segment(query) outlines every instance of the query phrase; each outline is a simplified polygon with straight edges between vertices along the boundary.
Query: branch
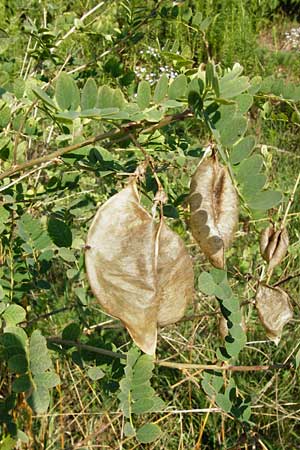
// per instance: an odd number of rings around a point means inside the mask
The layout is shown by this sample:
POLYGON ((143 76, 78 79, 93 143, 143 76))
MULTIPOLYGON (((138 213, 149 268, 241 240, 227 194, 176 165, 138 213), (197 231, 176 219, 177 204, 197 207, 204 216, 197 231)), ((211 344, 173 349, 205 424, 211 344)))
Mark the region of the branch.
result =
MULTIPOLYGON (((239 372, 262 371, 276 370, 284 368, 291 369, 292 367, 291 363, 279 364, 263 365, 245 366, 241 366, 209 364, 198 364, 180 363, 164 361, 160 360, 156 360, 155 365, 171 368, 182 370, 186 369, 209 370, 230 371, 239 372)), ((126 359, 126 354, 114 352, 109 350, 92 346, 71 340, 67 340, 57 337, 48 337, 46 342, 62 345, 70 346, 74 346, 80 349, 88 351, 95 353, 122 359, 126 359)))
MULTIPOLYGON (((76 144, 61 148, 51 153, 25 162, 15 166, 0 174, 0 180, 9 177, 26 169, 49 161, 54 162, 60 157, 71 152, 107 139, 113 139, 129 137, 133 129, 142 129, 147 122, 143 121, 141 122, 131 122, 120 126, 121 130, 114 130, 98 135, 76 144)), ((179 120, 184 120, 185 118, 192 117, 192 112, 188 109, 181 113, 166 116, 158 123, 151 126, 145 130, 143 130, 143 133, 149 133, 179 120)))
POLYGON ((50 337, 46 338, 48 343, 52 343, 64 346, 73 346, 83 350, 89 351, 98 354, 109 356, 116 358, 122 359, 126 359, 126 355, 121 353, 114 352, 106 349, 96 347, 85 344, 71 340, 68 340, 57 337, 50 337))
POLYGON ((210 364, 204 365, 206 364, 195 364, 170 362, 158 360, 157 359, 156 364, 160 366, 178 369, 180 370, 189 369, 215 370, 226 371, 244 372, 255 371, 266 371, 280 369, 285 368, 289 369, 292 367, 291 364, 280 364, 264 365, 244 366, 222 365, 210 364))

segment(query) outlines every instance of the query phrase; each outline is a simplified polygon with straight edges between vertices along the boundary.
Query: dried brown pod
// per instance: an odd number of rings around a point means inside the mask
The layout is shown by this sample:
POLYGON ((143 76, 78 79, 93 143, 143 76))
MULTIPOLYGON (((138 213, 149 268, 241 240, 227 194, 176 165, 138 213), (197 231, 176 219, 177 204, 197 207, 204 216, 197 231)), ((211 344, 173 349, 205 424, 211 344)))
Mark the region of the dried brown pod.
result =
POLYGON ((256 306, 259 318, 266 331, 267 336, 277 344, 279 343, 284 325, 291 320, 293 313, 288 294, 278 287, 274 288, 261 284, 260 283, 256 295, 256 306))
POLYGON ((288 249, 289 244, 289 240, 288 233, 286 228, 281 229, 276 231, 272 225, 271 225, 262 231, 260 241, 260 249, 262 257, 269 263, 268 268, 269 272, 273 270, 282 261, 286 254, 288 249))
POLYGON ((157 320, 158 324, 162 326, 176 322, 183 317, 187 305, 193 296, 194 288, 194 275, 191 257, 189 255, 181 238, 162 222, 162 225, 159 234, 159 241, 158 264, 157 268, 158 282, 159 307, 157 320))
POLYGON ((92 290, 105 311, 123 322, 135 342, 145 353, 154 354, 157 340, 157 324, 171 323, 179 319, 184 313, 185 306, 190 299, 193 291, 192 263, 179 237, 174 233, 162 222, 158 225, 141 205, 135 183, 131 183, 124 189, 110 199, 100 207, 90 227, 87 239, 87 249, 85 258, 88 277, 92 290))
POLYGON ((232 240, 238 221, 238 197, 227 169, 220 164, 214 155, 200 163, 196 171, 192 177, 189 199, 191 215, 190 220, 190 228, 195 239, 204 253, 215 267, 222 269, 225 263, 225 251, 229 246, 232 240))

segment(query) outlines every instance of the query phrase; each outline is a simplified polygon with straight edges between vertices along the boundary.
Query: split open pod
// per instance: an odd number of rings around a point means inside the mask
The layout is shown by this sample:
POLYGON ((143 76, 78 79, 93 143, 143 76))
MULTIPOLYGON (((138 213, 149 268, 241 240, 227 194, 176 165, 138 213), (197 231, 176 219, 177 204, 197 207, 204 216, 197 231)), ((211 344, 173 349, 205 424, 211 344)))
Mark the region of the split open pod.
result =
POLYGON ((263 284, 259 284, 255 301, 259 318, 266 331, 268 338, 277 344, 279 343, 284 325, 288 323, 293 318, 293 313, 288 294, 280 288, 276 287, 273 288, 263 284))
POLYGON ((225 251, 229 246, 233 238, 234 233, 238 223, 238 197, 227 169, 218 162, 215 155, 201 162, 192 177, 190 189, 189 201, 191 214, 190 221, 190 226, 192 234, 203 252, 208 258, 213 265, 217 268, 223 269, 225 264, 225 251))
POLYGON ((131 182, 122 190, 107 201, 100 207, 93 220, 87 236, 85 261, 88 278, 94 294, 104 310, 110 315, 121 320, 137 345, 147 354, 155 354, 158 326, 174 323, 182 317, 188 302, 192 299, 194 287, 194 279, 192 262, 181 238, 166 225, 163 218, 158 222, 141 206, 139 196, 135 182, 131 182))

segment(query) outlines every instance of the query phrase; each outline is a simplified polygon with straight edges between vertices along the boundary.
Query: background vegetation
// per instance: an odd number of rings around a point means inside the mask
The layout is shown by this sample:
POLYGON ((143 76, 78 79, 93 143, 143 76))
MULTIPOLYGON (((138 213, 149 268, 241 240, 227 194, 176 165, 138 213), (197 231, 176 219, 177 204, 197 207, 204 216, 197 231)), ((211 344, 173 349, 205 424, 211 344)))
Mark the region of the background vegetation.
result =
MULTIPOLYGON (((295 369, 299 359, 300 328, 299 323, 299 190, 294 189, 300 166, 299 140, 300 62, 299 1, 230 0, 150 1, 130 0, 118 1, 0 0, 0 233, 0 308, 2 332, 0 347, 0 448, 69 449, 115 448, 206 449, 300 449, 299 369, 295 369), (91 77, 100 86, 106 85, 117 90, 118 94, 100 107, 120 106, 124 100, 134 101, 140 80, 149 81, 153 92, 159 78, 165 73, 171 81, 181 74, 191 77, 208 62, 213 62, 219 73, 239 62, 252 83, 254 100, 248 115, 248 129, 256 138, 256 154, 263 156, 263 168, 268 178, 267 187, 282 192, 282 201, 264 214, 242 209, 235 243, 228 253, 231 284, 242 304, 247 330, 247 342, 239 356, 238 365, 285 364, 282 368, 265 371, 237 372, 233 378, 238 386, 237 395, 244 401, 251 397, 252 415, 245 422, 213 401, 203 389, 204 371, 186 368, 179 369, 155 365, 151 384, 164 403, 156 412, 135 417, 137 426, 150 422, 158 423, 163 431, 159 439, 148 445, 124 435, 124 416, 120 409, 119 382, 124 377, 124 364, 114 353, 125 355, 133 345, 121 324, 103 313, 90 290, 84 268, 84 247, 87 231, 99 204, 121 189, 145 156, 127 136, 79 146, 86 139, 119 129, 129 121, 117 115, 100 120, 71 116, 76 107, 76 87, 59 75, 68 73, 81 91, 91 77), (253 305, 257 282, 264 264, 259 252, 259 232, 272 220, 279 224, 294 193, 286 220, 290 237, 289 253, 274 273, 271 284, 279 283, 291 295, 295 318, 285 327, 279 346, 267 340, 253 305), (25 341, 37 395, 33 397, 27 375, 27 359, 20 357, 25 341), (62 110, 57 115, 51 104, 54 98, 62 110), (60 155, 59 150, 74 144, 72 151, 60 155), (47 91, 48 97, 44 97, 41 88, 47 91)), ((194 263, 197 294, 183 321, 160 330, 157 353, 158 360, 179 361, 189 364, 205 364, 217 361, 219 307, 215 298, 202 293, 197 284, 199 274, 211 268, 186 229, 187 212, 184 200, 188 192, 189 180, 206 147, 211 144, 211 135, 199 119, 195 117, 154 128, 146 144, 148 154, 153 157, 158 176, 169 196, 164 211, 170 226, 184 238, 194 263)), ((150 208, 156 189, 155 181, 149 169, 142 187, 144 205, 150 208)), ((148 127, 158 122, 156 118, 148 116, 148 127)), ((194 112, 197 117, 197 105, 191 101, 194 112)), ((226 373, 223 382, 230 383, 226 373)))

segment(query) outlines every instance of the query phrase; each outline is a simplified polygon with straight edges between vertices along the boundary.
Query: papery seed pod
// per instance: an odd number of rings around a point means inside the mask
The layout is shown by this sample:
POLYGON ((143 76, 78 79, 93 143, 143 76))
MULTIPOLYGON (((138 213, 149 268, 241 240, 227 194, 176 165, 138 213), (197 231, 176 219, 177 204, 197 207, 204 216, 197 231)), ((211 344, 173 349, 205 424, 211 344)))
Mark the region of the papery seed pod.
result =
POLYGON ((175 322, 183 316, 185 308, 193 293, 193 273, 191 260, 181 239, 167 227, 163 221, 158 225, 140 204, 135 182, 130 184, 100 207, 92 223, 87 237, 86 268, 90 284, 95 295, 105 311, 123 322, 135 342, 145 353, 154 354, 157 340, 157 326, 175 322))
POLYGON ((291 320, 293 313, 288 294, 280 288, 272 288, 262 284, 260 284, 257 291, 255 300, 259 318, 266 331, 268 338, 278 344, 280 340, 283 328, 286 323, 291 320))
POLYGON ((136 344, 145 352, 151 354, 155 352, 157 333, 158 298, 156 294, 156 280, 154 266, 155 256, 153 243, 156 235, 156 227, 150 215, 140 206, 138 195, 135 184, 131 184, 112 197, 100 207, 90 227, 87 238, 87 244, 89 248, 86 252, 85 261, 88 278, 93 291, 105 311, 123 322, 136 344))
POLYGON ((238 221, 238 198, 227 169, 220 164, 214 156, 201 162, 196 171, 192 177, 189 199, 191 213, 190 222, 190 228, 195 239, 204 253, 215 267, 222 269, 225 263, 225 257, 224 253, 231 243, 238 221))
POLYGON ((158 265, 157 269, 158 279, 159 308, 158 313, 158 324, 162 326, 176 322, 183 317, 187 304, 192 300, 194 289, 194 276, 192 262, 191 258, 188 253, 181 238, 171 230, 167 226, 163 221, 160 231, 159 240, 159 244, 158 265))
POLYGON ((272 225, 271 225, 262 231, 260 242, 260 250, 263 258, 269 263, 268 268, 269 272, 273 270, 282 260, 285 256, 287 252, 289 244, 289 240, 288 233, 286 228, 276 231, 272 225))

